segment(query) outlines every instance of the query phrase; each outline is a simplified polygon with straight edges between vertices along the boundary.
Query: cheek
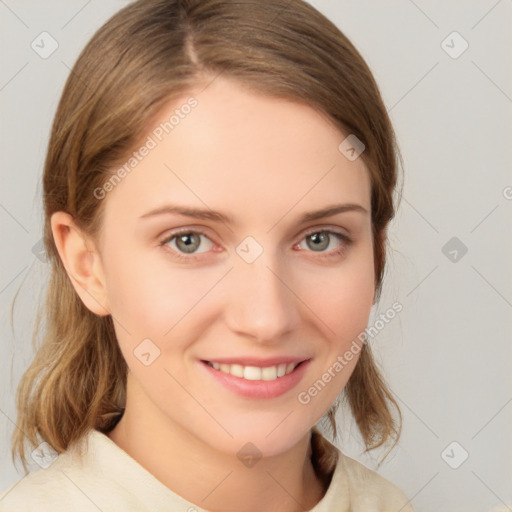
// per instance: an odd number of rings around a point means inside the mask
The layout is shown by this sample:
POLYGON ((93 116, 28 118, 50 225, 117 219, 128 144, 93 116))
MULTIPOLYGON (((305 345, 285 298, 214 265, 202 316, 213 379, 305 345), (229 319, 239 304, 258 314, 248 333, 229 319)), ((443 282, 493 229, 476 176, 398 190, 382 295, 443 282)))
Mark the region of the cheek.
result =
POLYGON ((336 338, 343 340, 344 344, 354 339, 366 328, 373 303, 374 295, 374 279, 368 279, 368 274, 363 274, 358 277, 353 275, 351 279, 346 280, 341 288, 336 290, 331 299, 330 314, 329 319, 332 330, 337 334, 336 338))
POLYGON ((209 279, 190 269, 180 269, 167 262, 164 255, 155 257, 155 253, 160 249, 143 250, 131 247, 128 251, 121 249, 121 243, 106 251, 106 267, 107 296, 112 315, 132 333, 148 337, 152 334, 161 337, 189 311, 207 291, 214 276, 209 279))
MULTIPOLYGON (((160 248, 145 249, 118 240, 105 246, 105 274, 108 301, 113 316, 133 337, 132 343, 145 338, 161 339, 189 314, 219 280, 226 269, 198 268, 181 268, 166 259, 165 254, 160 248)), ((362 244, 338 265, 325 266, 308 264, 296 266, 291 273, 289 282, 316 318, 316 323, 323 326, 326 337, 334 342, 349 341, 358 335, 366 326, 373 302, 374 292, 374 275, 372 245, 370 240, 367 244, 362 244)))
POLYGON ((339 395, 349 380, 358 362, 363 344, 361 335, 366 329, 374 298, 374 274, 372 254, 370 250, 359 252, 357 257, 347 261, 329 275, 329 279, 322 279, 320 287, 311 288, 311 281, 308 286, 313 291, 308 298, 314 306, 314 313, 321 321, 315 319, 315 324, 323 331, 324 337, 319 351, 317 364, 312 369, 312 375, 306 380, 297 397, 303 414, 308 416, 311 424, 320 419, 339 395))
POLYGON ((366 327, 374 300, 374 291, 375 283, 373 262, 372 245, 368 244, 338 266, 322 273, 318 272, 316 276, 310 276, 304 289, 307 290, 308 304, 314 312, 325 324, 326 337, 339 345, 349 343, 366 327))

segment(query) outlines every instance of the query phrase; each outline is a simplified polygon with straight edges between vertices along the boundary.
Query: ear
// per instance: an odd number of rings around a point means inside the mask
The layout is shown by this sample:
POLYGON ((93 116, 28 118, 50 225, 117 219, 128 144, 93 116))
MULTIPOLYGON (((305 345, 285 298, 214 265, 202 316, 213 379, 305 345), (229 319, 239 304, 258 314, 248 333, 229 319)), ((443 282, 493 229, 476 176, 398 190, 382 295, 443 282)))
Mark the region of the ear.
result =
POLYGON ((54 213, 51 217, 51 227, 54 239, 60 258, 74 288, 84 304, 90 311, 100 316, 105 316, 110 314, 107 298, 103 268, 99 253, 91 239, 76 226, 70 214, 60 211, 54 213))

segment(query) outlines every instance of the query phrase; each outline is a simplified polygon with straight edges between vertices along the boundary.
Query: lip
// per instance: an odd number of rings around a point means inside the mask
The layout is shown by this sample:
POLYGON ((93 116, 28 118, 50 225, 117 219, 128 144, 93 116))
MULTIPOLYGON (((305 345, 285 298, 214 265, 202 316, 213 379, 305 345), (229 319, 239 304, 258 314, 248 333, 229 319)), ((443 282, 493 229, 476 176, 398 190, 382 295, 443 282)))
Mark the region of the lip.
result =
MULTIPOLYGON (((217 382, 229 390, 245 398, 258 399, 269 399, 278 397, 288 392, 298 385, 311 361, 311 359, 290 358, 287 362, 297 362, 301 363, 290 373, 284 376, 271 381, 257 380, 252 381, 221 372, 208 365, 203 359, 199 361, 200 366, 217 382)), ((248 358, 244 358, 245 365, 250 366, 246 361, 254 361, 258 363, 251 365, 264 367, 286 362, 286 358, 278 358, 262 360, 255 360, 248 358), (280 361, 277 363, 269 364, 269 361, 280 361)), ((231 358, 233 359, 215 359, 214 362, 229 364, 241 364, 242 359, 231 358)))
POLYGON ((275 366, 281 364, 300 363, 311 358, 307 357, 287 356, 276 356, 271 358, 241 357, 202 359, 202 361, 207 361, 222 364, 238 364, 244 366, 266 367, 275 366))

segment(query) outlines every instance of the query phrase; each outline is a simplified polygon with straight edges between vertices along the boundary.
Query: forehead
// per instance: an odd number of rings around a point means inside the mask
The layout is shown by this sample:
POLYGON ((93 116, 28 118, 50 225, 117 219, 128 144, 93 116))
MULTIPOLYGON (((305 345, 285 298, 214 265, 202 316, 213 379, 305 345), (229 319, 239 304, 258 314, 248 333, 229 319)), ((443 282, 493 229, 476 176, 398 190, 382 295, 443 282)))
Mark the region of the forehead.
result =
POLYGON ((141 146, 134 149, 136 155, 127 161, 125 175, 107 196, 106 212, 114 210, 127 216, 141 215, 149 209, 171 202, 224 211, 269 223, 292 208, 300 211, 342 202, 358 203, 370 212, 370 181, 368 172, 361 158, 351 161, 337 148, 346 136, 322 115, 309 106, 288 100, 266 96, 249 91, 231 80, 219 76, 203 91, 198 89, 168 104, 155 116, 141 146))

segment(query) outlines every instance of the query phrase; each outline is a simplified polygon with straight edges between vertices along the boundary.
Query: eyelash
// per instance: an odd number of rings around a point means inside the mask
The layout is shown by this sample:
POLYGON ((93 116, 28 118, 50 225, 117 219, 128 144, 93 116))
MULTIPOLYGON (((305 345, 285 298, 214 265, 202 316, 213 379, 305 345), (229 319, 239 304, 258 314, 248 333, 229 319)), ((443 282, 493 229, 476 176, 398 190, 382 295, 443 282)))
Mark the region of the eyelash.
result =
MULTIPOLYGON (((354 243, 353 239, 341 232, 328 229, 320 229, 316 228, 308 231, 304 234, 298 243, 310 236, 314 234, 328 233, 330 235, 334 235, 339 238, 341 243, 340 247, 325 254, 322 252, 318 252, 320 258, 331 258, 343 255, 348 248, 354 243)), ((181 261, 190 262, 198 261, 203 253, 195 254, 191 253, 187 255, 169 247, 166 247, 167 244, 180 235, 187 234, 195 234, 204 236, 209 239, 208 235, 204 232, 200 230, 183 229, 172 233, 159 243, 159 245, 172 251, 174 257, 181 261)), ((316 252, 311 250, 307 252, 316 252)))

